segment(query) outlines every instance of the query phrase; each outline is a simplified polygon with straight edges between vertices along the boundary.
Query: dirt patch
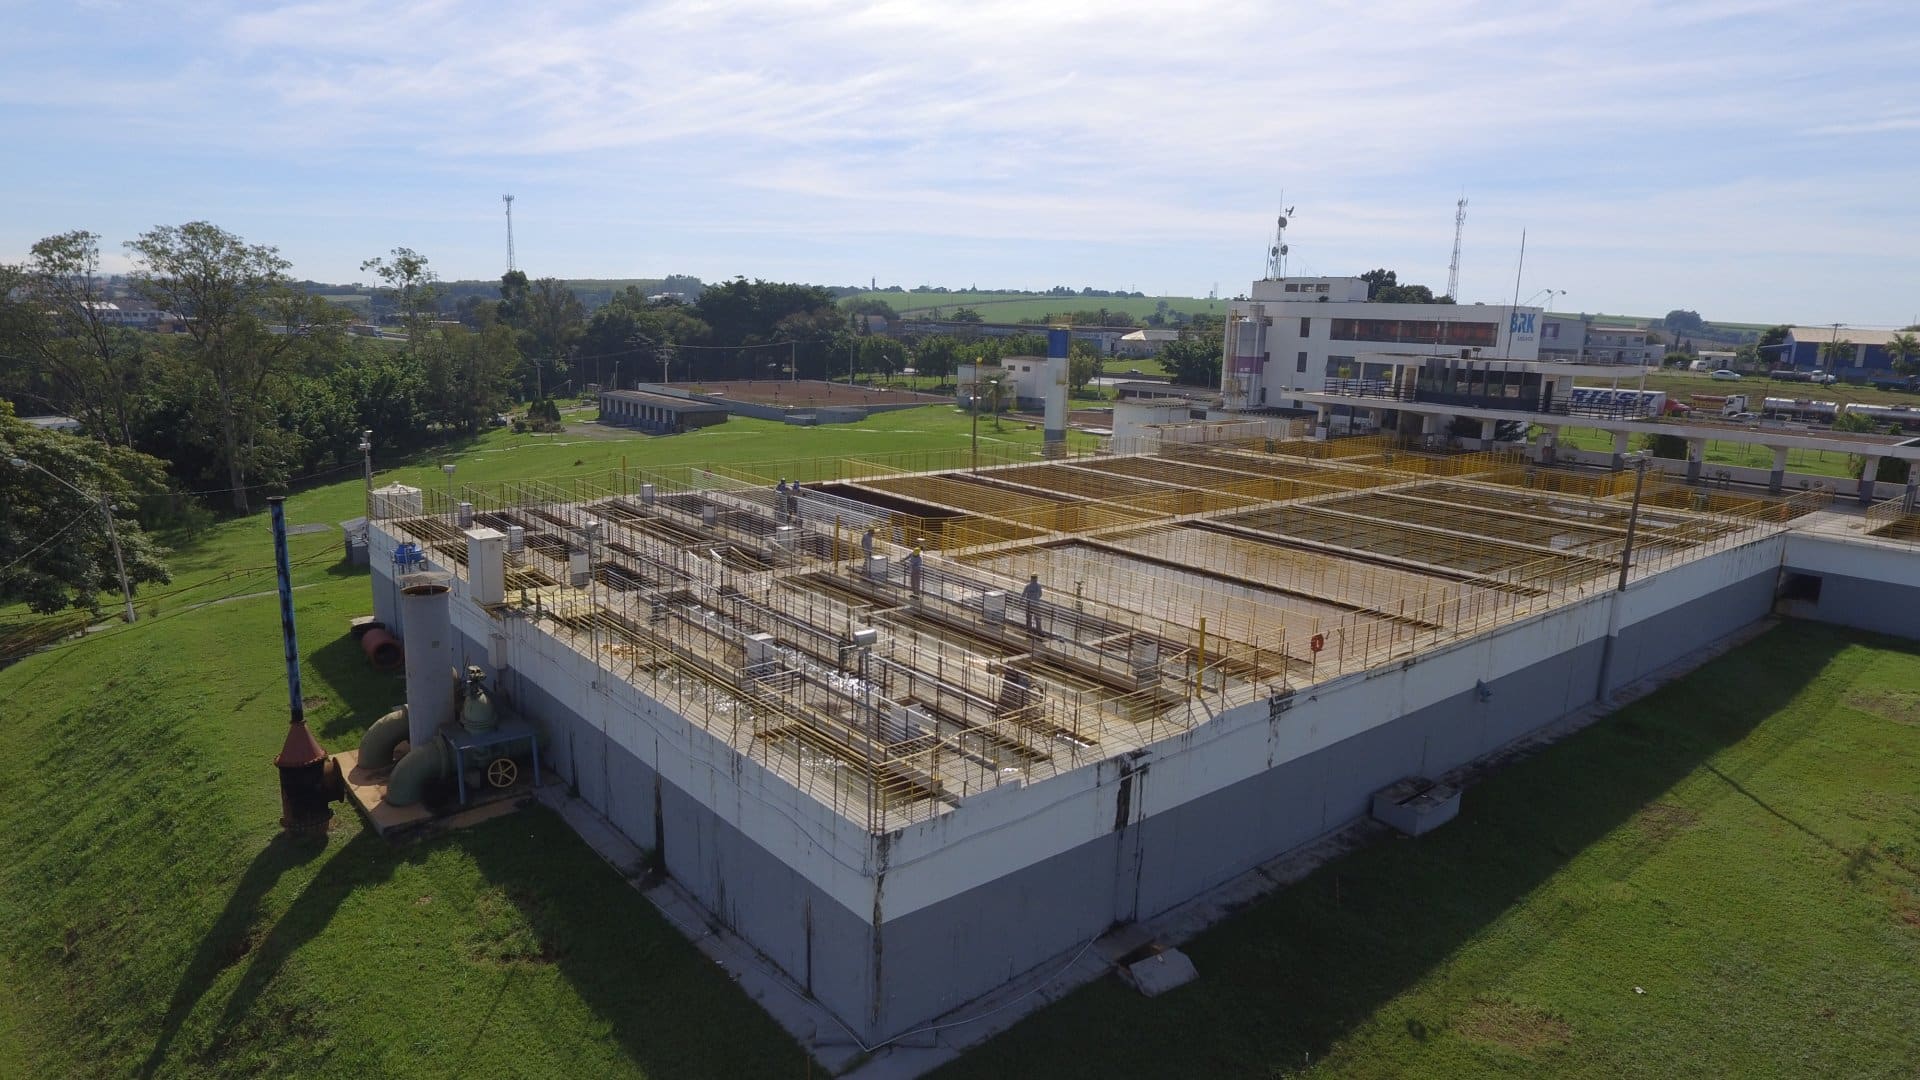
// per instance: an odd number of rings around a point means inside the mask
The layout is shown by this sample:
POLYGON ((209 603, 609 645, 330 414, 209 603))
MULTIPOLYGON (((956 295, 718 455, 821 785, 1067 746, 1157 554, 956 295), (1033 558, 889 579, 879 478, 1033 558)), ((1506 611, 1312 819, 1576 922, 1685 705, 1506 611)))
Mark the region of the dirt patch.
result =
POLYGON ((1905 888, 1897 888, 1893 904, 1893 913, 1902 924, 1909 928, 1920 929, 1920 896, 1905 888))
POLYGON ((1850 707, 1910 726, 1920 726, 1920 690, 1886 689, 1859 692, 1849 695, 1845 703, 1850 707))
POLYGON ((1699 820, 1698 813, 1688 808, 1671 804, 1655 803, 1642 808, 1635 816, 1633 824, 1643 834, 1656 841, 1665 841, 1680 832, 1697 824, 1699 820))
POLYGON ((1451 1025, 1454 1031, 1470 1040, 1507 1049, 1526 1056, 1544 1054, 1568 1045, 1572 1036, 1571 1026, 1564 1020, 1532 1006, 1501 1000, 1476 999, 1451 1025))

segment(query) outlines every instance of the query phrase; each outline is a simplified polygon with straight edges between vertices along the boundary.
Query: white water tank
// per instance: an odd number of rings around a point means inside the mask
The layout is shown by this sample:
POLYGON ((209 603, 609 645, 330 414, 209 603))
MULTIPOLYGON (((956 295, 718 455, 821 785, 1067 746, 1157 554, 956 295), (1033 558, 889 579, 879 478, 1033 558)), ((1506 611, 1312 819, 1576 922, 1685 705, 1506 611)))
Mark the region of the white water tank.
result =
POLYGON ((1005 592, 995 590, 983 593, 981 600, 982 615, 985 620, 991 622, 1005 621, 1006 613, 1007 597, 1005 592))
POLYGON ((370 498, 370 516, 377 520, 420 516, 423 512, 423 499, 421 488, 395 483, 374 489, 370 498))

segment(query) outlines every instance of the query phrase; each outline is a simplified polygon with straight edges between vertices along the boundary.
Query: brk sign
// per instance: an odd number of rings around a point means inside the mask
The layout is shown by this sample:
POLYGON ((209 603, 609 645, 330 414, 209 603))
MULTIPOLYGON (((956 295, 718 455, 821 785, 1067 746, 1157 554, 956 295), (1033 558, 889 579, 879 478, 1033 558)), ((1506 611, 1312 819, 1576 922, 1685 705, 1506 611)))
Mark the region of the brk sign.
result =
POLYGON ((1510 317, 1510 333, 1516 335, 1532 335, 1535 331, 1535 312, 1513 312, 1510 317))

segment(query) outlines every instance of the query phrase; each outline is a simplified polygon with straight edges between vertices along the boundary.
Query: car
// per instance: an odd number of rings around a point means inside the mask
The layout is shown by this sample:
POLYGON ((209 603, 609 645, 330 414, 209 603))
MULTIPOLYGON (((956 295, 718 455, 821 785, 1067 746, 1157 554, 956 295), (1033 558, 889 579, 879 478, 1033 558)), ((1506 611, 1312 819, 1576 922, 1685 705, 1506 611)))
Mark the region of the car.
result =
POLYGON ((1811 382, 1825 385, 1829 385, 1838 382, 1838 377, 1829 372, 1814 372, 1808 376, 1808 381, 1811 382))
POLYGON ((1710 375, 1711 379, 1719 381, 1738 381, 1742 378, 1741 374, 1730 369, 1715 369, 1710 375))
POLYGON ((1730 415, 1725 419, 1740 423, 1749 423, 1758 419, 1757 414, 1750 412, 1739 412, 1730 415))

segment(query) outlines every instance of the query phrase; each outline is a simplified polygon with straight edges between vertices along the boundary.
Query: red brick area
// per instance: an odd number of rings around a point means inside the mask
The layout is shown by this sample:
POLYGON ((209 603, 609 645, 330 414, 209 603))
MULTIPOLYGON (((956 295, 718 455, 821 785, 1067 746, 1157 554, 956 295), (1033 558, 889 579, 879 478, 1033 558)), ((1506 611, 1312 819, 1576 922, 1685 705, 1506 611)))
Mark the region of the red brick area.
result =
POLYGON ((811 380, 741 380, 669 384, 676 388, 720 396, 746 402, 787 407, 814 407, 828 405, 868 406, 905 403, 932 404, 953 402, 953 397, 898 390, 870 390, 865 387, 811 380))

